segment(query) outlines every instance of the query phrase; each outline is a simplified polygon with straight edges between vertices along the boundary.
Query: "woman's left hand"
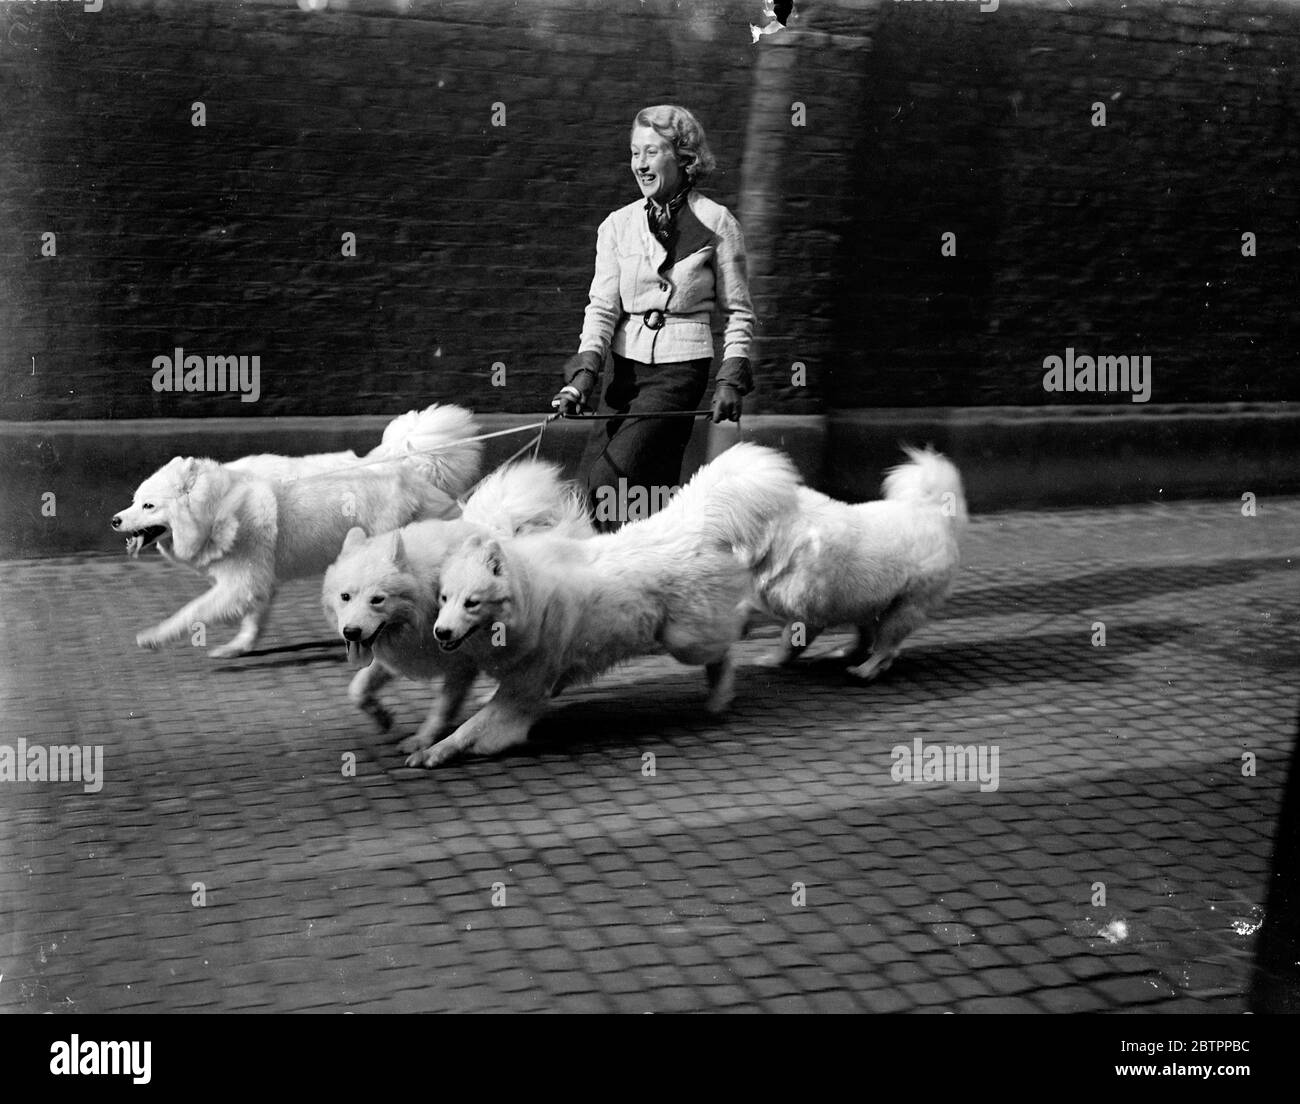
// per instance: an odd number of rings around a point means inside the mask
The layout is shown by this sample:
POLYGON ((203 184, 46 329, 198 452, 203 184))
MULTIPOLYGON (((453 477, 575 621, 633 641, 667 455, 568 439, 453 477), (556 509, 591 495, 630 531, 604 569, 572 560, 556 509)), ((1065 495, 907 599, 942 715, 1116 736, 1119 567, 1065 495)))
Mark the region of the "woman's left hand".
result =
POLYGON ((739 421, 742 408, 742 398, 738 389, 732 385, 724 382, 718 382, 715 388, 712 404, 712 422, 717 423, 724 421, 739 421))

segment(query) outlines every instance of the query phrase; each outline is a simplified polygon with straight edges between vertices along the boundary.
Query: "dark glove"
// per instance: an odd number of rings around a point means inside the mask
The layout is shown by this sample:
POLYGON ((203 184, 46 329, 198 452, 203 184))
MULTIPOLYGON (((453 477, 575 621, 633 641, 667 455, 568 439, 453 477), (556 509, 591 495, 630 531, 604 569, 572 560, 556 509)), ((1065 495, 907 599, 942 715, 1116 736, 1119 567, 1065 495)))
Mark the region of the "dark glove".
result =
POLYGON ((715 384, 727 383, 737 388, 741 395, 747 394, 753 390, 754 386, 749 359, 745 357, 731 357, 723 360, 715 377, 715 384))
POLYGON ((557 394, 552 400, 550 405, 563 417, 575 416, 591 408, 590 398, 591 384, 595 380, 589 372, 579 371, 557 394))
POLYGON ((570 384, 562 388, 551 401, 550 406, 562 417, 571 417, 580 414, 582 410, 586 408, 585 396, 578 388, 570 384))
POLYGON ((573 370, 566 384, 551 401, 550 405, 561 417, 570 417, 592 408, 591 395, 598 378, 598 372, 587 365, 589 360, 599 368, 599 361, 595 353, 579 354, 573 363, 573 370))
POLYGON ((717 423, 724 421, 739 421, 742 408, 742 400, 740 392, 734 385, 720 381, 715 386, 712 404, 712 422, 717 423))

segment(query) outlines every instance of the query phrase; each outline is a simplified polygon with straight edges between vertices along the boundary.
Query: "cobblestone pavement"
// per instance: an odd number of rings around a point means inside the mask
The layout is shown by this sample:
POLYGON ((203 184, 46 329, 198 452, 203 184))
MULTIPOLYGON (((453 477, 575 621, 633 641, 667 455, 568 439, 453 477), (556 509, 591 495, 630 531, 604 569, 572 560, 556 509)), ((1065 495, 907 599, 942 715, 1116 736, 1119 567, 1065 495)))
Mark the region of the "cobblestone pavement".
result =
MULTIPOLYGON (((320 612, 313 582, 287 587, 259 653, 237 661, 210 660, 199 647, 139 653, 133 635, 199 591, 200 579, 160 561, 90 556, 0 564, 3 742, 103 744, 104 784, 0 783, 0 1008, 7 1010, 578 1010, 1241 1011, 1297 707, 1300 499, 1263 501, 1252 519, 1232 500, 1104 510, 1002 514, 972 519, 966 566, 945 618, 923 629, 883 682, 858 686, 827 660, 775 672, 754 664, 774 637, 767 629, 740 647, 739 703, 723 723, 703 717, 704 676, 661 657, 636 662, 561 700, 525 750, 418 773, 345 700, 349 672, 320 612), (916 741, 997 748, 1000 784, 894 782, 892 749, 916 741)), ((403 734, 419 721, 428 692, 410 682, 391 688, 403 734)))

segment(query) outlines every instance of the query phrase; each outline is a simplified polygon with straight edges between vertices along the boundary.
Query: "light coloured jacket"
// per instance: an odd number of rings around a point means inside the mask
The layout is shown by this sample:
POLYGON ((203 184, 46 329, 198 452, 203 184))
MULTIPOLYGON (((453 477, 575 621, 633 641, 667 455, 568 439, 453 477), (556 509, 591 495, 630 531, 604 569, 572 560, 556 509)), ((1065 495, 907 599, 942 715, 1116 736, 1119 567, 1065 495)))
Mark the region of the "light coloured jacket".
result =
POLYGON ((680 236, 675 263, 661 274, 659 268, 667 258, 666 250, 649 229, 644 200, 638 200, 611 213, 598 228, 595 268, 578 353, 596 353, 602 364, 608 351, 645 363, 667 363, 714 356, 710 318, 716 309, 725 315, 723 362, 748 358, 755 320, 748 287, 744 239, 740 226, 727 208, 692 190, 686 202, 693 219, 678 215, 680 236), (652 309, 664 312, 664 325, 656 331, 645 324, 644 313, 652 309))

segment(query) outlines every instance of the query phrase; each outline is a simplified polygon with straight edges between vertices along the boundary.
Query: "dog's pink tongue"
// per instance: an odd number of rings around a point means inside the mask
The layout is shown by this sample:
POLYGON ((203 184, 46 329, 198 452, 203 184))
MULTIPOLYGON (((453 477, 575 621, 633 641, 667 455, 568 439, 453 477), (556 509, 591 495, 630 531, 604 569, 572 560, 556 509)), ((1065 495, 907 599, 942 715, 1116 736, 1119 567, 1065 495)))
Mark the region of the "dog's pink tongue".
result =
POLYGON ((363 665, 367 662, 365 652, 367 651, 360 642, 348 640, 346 643, 347 658, 350 665, 355 667, 363 665))
POLYGON ((130 558, 137 558, 143 546, 143 538, 137 536, 129 538, 126 542, 126 550, 130 558))

